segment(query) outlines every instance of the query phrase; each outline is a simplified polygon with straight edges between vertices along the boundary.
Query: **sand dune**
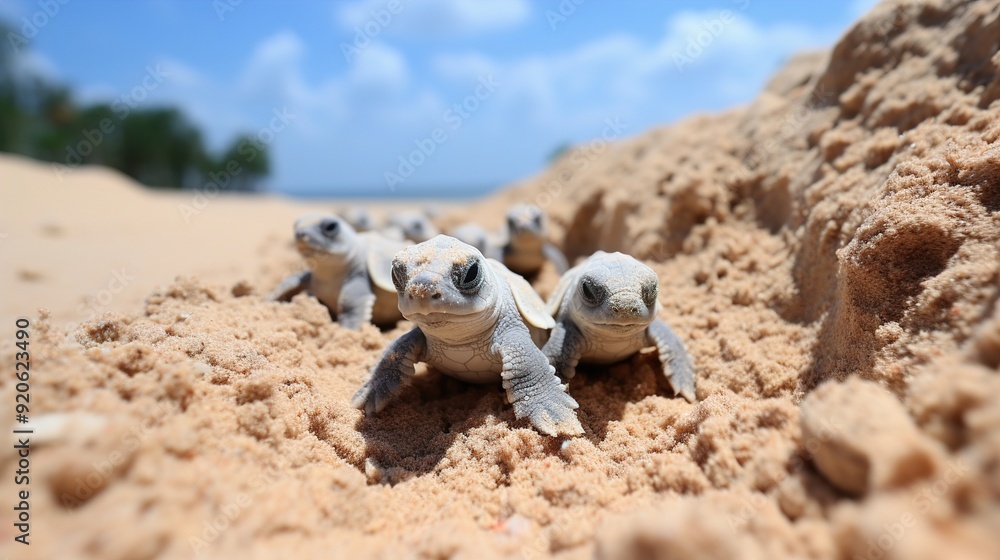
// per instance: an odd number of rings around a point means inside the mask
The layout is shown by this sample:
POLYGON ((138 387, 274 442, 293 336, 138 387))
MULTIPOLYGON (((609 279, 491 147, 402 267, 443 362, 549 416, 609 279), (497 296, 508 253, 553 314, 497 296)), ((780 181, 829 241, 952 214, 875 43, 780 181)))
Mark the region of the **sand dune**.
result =
POLYGON ((0 246, 6 265, 0 278, 0 291, 18 296, 2 299, 0 314, 4 319, 0 332, 10 335, 14 316, 44 307, 54 322, 67 327, 110 311, 135 311, 154 288, 170 285, 178 275, 194 275, 206 282, 224 283, 242 280, 266 293, 282 276, 303 267, 290 243, 293 219, 307 212, 329 212, 337 208, 358 204, 370 206, 378 219, 391 210, 422 207, 427 201, 397 200, 372 204, 367 201, 301 201, 278 196, 256 196, 206 191, 150 191, 120 173, 105 168, 86 166, 58 174, 51 165, 12 155, 0 154, 4 180, 0 193, 0 234, 0 246))
MULTIPOLYGON (((998 558, 1000 547, 1000 223, 1000 2, 883 3, 850 29, 829 53, 805 54, 790 61, 752 104, 718 115, 697 116, 602 149, 582 145, 542 173, 472 207, 490 226, 512 202, 536 202, 550 212, 555 236, 573 259, 597 249, 627 251, 648 261, 660 275, 663 316, 685 340, 698 372, 698 403, 675 399, 647 353, 615 366, 584 369, 570 384, 587 435, 567 441, 544 437, 514 417, 499 387, 469 386, 428 371, 379 416, 365 417, 348 402, 385 345, 404 330, 349 332, 330 322, 324 308, 309 296, 284 304, 265 303, 258 294, 299 264, 286 238, 291 219, 306 206, 281 199, 218 199, 187 225, 177 216, 178 197, 143 192, 107 170, 80 170, 70 190, 40 165, 2 157, 4 240, 4 314, 31 313, 33 416, 49 415, 32 458, 32 547, 11 549, 11 524, 2 525, 4 553, 37 558, 340 557, 495 558, 998 558), (78 317, 79 297, 98 293, 118 267, 134 267, 136 279, 93 321, 78 317), (54 313, 42 320, 32 309, 49 305, 54 313)), ((4 377, 1 417, 12 418, 12 381, 4 377)), ((547 269, 536 282, 542 294, 554 288, 556 275, 547 269)), ((465 210, 441 218, 444 225, 465 221, 465 210)), ((3 478, 0 495, 14 496, 13 480, 3 478)), ((16 464, 8 448, 5 473, 16 464)))

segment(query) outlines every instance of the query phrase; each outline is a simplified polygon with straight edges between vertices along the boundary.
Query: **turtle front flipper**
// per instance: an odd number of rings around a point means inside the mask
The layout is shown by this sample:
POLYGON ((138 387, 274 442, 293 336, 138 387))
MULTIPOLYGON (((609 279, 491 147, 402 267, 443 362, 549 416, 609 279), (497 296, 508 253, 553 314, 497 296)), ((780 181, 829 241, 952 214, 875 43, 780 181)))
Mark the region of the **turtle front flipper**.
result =
POLYGON ((546 259, 553 263, 559 275, 563 275, 569 268, 567 259, 561 250, 551 243, 545 243, 542 247, 542 252, 546 259))
POLYGON ((311 280, 312 275, 310 271, 305 271, 291 275, 285 279, 266 297, 270 301, 289 301, 291 298, 307 289, 311 280))
POLYGON ((359 274, 347 279, 343 285, 338 300, 337 321, 341 326, 353 330, 359 330, 363 324, 370 323, 372 319, 374 306, 376 298, 367 275, 359 274))
POLYGON ((414 373, 414 364, 422 360, 426 345, 425 336, 419 328, 415 328, 400 337, 389 346, 373 368, 369 378, 355 394, 352 399, 352 405, 365 410, 366 414, 373 414, 381 411, 393 396, 399 392, 414 373))
POLYGON ((647 338, 649 342, 657 347, 664 374, 675 393, 680 395, 690 402, 695 402, 695 372, 690 358, 681 340, 663 320, 655 319, 647 329, 647 338))
POLYGON ((575 325, 569 321, 561 321, 556 324, 547 343, 543 347, 542 351, 555 368, 557 375, 567 380, 574 377, 579 361, 584 340, 583 336, 575 325))
POLYGON ((517 418, 528 418, 532 425, 541 432, 551 436, 564 435, 581 435, 584 431, 575 413, 578 403, 567 393, 545 355, 533 344, 528 334, 518 329, 508 329, 505 333, 497 332, 494 349, 499 353, 503 364, 502 383, 517 418))

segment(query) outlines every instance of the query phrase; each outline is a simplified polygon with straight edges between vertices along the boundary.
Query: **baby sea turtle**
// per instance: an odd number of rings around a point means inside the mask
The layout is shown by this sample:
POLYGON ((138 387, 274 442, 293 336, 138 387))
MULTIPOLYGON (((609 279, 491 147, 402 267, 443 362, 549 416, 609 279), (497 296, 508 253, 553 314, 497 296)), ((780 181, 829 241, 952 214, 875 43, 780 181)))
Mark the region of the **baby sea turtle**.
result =
POLYGON ((366 208, 359 206, 355 206, 347 209, 341 214, 345 221, 350 224, 355 231, 359 233, 371 231, 375 229, 375 222, 366 208))
POLYGON ((286 301, 304 290, 315 296, 330 309, 332 316, 344 327, 355 330, 365 323, 371 322, 380 326, 392 326, 402 317, 396 304, 396 295, 391 275, 392 256, 398 251, 406 247, 407 243, 387 239, 375 233, 358 233, 342 218, 332 215, 310 215, 297 219, 294 227, 296 244, 299 252, 307 261, 309 270, 289 276, 276 287, 267 298, 273 301, 286 301))
POLYGON ((666 323, 658 317, 658 278, 652 269, 630 256, 620 253, 598 252, 565 274, 548 302, 548 310, 555 317, 556 325, 543 351, 564 379, 573 378, 578 362, 609 364, 625 359, 647 346, 656 346, 665 376, 675 392, 691 402, 695 401, 695 382, 693 366, 682 342, 666 323))
POLYGON ((568 268, 567 259, 561 251, 546 239, 546 219, 543 211, 538 206, 531 204, 517 204, 507 212, 505 241, 502 245, 502 261, 511 271, 526 276, 532 276, 538 273, 546 260, 551 261, 561 276, 568 268))
POLYGON ((392 278, 398 293, 398 306, 404 316, 417 326, 393 342, 372 369, 371 376, 355 394, 351 403, 371 414, 380 411, 414 373, 414 363, 422 362, 454 378, 475 383, 502 382, 517 418, 527 418, 538 431, 551 435, 577 435, 583 431, 574 411, 579 405, 566 392, 549 361, 532 340, 530 329, 545 330, 552 328, 554 321, 527 281, 511 272, 498 262, 484 257, 480 251, 449 236, 440 235, 428 241, 405 249, 393 258, 392 278))
POLYGON ((469 222, 459 225, 450 231, 450 235, 460 241, 476 248, 488 258, 500 259, 499 250, 494 241, 486 230, 476 223, 469 222))
POLYGON ((394 238, 400 235, 402 239, 407 239, 416 243, 420 243, 428 240, 439 234, 439 230, 427 216, 420 212, 398 212, 390 215, 387 221, 387 229, 389 236, 394 238))

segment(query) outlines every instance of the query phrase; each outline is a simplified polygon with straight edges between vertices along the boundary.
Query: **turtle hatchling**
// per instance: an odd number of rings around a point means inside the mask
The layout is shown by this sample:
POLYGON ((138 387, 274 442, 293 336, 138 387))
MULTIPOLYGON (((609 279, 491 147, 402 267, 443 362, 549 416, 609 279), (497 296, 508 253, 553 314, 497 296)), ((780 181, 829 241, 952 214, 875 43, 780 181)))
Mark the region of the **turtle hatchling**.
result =
POLYGON ((476 223, 469 222, 459 225, 450 231, 450 235, 462 242, 474 247, 484 254, 487 258, 495 258, 499 260, 500 256, 494 241, 486 230, 476 223))
POLYGON ((511 271, 526 276, 533 276, 540 271, 546 260, 551 261, 560 275, 566 272, 568 266, 567 259, 561 251, 547 240, 546 235, 547 226, 544 213, 538 206, 531 204, 519 204, 512 207, 507 214, 505 239, 502 248, 502 261, 511 271))
POLYGON ((693 366, 682 342, 667 324, 658 317, 658 278, 651 268, 632 257, 621 253, 598 252, 565 274, 548 302, 548 310, 555 318, 556 324, 543 350, 563 379, 573 378, 578 363, 610 364, 627 358, 645 347, 656 346, 664 374, 675 392, 691 402, 695 401, 695 380, 693 366))
POLYGON ((341 215, 346 222, 350 224, 355 231, 359 233, 371 231, 376 229, 374 220, 366 208, 359 206, 355 206, 345 210, 341 215))
POLYGON ((408 239, 418 243, 426 241, 439 234, 439 231, 427 215, 420 212, 398 212, 390 215, 387 221, 387 230, 392 238, 399 236, 404 239, 408 239))
POLYGON ((392 256, 398 251, 406 247, 408 243, 387 239, 375 233, 358 233, 342 218, 332 215, 307 215, 295 221, 294 230, 297 249, 307 262, 309 270, 289 276, 276 287, 268 297, 271 301, 286 301, 304 290, 315 296, 329 309, 334 319, 345 328, 356 330, 363 324, 371 322, 379 326, 393 326, 402 317, 396 304, 396 295, 391 275, 392 256))
POLYGON ((392 276, 398 295, 398 306, 404 317, 417 326, 393 342, 372 369, 370 377, 353 397, 352 404, 371 414, 380 411, 414 374, 414 363, 423 362, 449 376, 472 383, 487 383, 501 381, 517 418, 527 418, 538 431, 550 435, 576 435, 584 432, 575 414, 577 403, 565 390, 549 361, 532 340, 532 329, 544 332, 555 324, 542 301, 523 278, 511 272, 498 261, 485 258, 480 251, 449 236, 439 235, 428 241, 402 250, 393 259, 392 276))

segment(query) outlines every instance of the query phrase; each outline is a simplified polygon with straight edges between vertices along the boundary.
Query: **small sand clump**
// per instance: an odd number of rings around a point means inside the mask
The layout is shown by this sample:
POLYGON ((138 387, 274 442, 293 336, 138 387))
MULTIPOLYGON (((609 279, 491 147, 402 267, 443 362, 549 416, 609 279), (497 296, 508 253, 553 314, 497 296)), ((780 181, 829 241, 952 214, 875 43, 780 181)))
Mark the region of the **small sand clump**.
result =
POLYGON ((801 427, 806 449, 818 469, 834 486, 846 492, 858 495, 873 491, 909 486, 917 480, 931 476, 937 469, 937 449, 930 438, 920 433, 898 399, 874 383, 852 378, 843 383, 828 383, 814 390, 803 403, 801 409, 801 427))

